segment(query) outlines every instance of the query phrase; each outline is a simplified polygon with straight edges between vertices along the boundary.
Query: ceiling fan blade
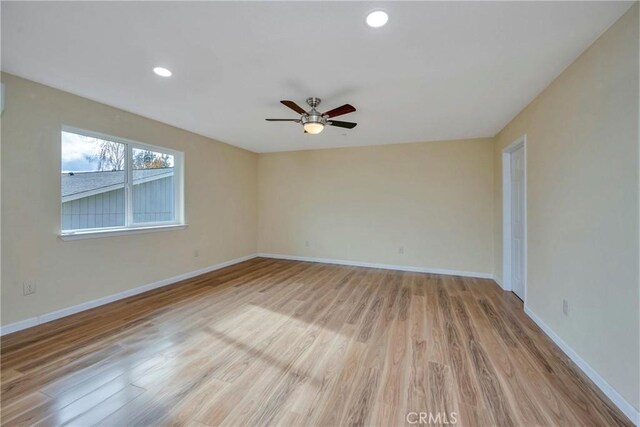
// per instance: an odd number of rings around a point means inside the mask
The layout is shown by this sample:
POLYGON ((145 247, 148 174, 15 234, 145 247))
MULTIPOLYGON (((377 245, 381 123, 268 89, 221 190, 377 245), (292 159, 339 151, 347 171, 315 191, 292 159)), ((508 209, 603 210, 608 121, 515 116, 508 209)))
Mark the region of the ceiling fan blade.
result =
POLYGON ((306 111, 299 106, 294 102, 289 100, 281 100, 280 102, 284 105, 295 111, 300 114, 306 114, 306 111))
POLYGON ((357 123, 341 121, 329 121, 328 123, 329 125, 338 127, 351 129, 355 127, 357 124, 357 123))
POLYGON ((341 106, 333 109, 324 113, 323 115, 330 118, 349 113, 354 112, 356 111, 355 107, 349 104, 345 104, 341 106))
POLYGON ((266 121, 279 122, 300 122, 300 120, 298 119, 265 119, 266 121))

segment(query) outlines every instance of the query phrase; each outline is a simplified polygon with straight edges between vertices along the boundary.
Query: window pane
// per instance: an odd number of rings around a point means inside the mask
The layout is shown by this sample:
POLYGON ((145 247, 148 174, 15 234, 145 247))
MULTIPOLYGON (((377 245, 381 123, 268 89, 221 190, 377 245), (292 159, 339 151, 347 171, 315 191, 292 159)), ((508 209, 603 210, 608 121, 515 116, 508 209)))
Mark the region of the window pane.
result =
POLYGON ((175 195, 174 172, 174 155, 135 148, 132 151, 133 181, 133 223, 143 223, 175 221, 175 195))
POLYGON ((62 169, 61 185, 62 207, 62 230, 71 230, 113 227, 121 227, 125 225, 125 197, 124 186, 125 180, 124 163, 126 152, 126 148, 124 144, 67 132, 62 132, 62 169))

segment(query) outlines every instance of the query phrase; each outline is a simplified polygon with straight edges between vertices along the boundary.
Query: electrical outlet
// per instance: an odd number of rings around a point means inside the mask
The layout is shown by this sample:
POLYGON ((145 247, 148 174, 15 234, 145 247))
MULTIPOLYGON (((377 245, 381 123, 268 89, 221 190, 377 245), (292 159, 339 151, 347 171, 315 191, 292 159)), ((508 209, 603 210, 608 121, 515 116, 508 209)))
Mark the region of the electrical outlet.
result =
POLYGON ((310 243, 307 239, 307 241, 305 241, 305 247, 310 247, 310 243))
POLYGON ((563 300, 563 314, 567 316, 569 315, 569 305, 568 300, 564 299, 563 300))
POLYGON ((404 247, 399 247, 398 252, 400 254, 404 254, 404 247))
POLYGON ((31 295, 36 293, 36 284, 35 280, 30 280, 32 281, 27 281, 23 282, 23 294, 24 296, 31 295))

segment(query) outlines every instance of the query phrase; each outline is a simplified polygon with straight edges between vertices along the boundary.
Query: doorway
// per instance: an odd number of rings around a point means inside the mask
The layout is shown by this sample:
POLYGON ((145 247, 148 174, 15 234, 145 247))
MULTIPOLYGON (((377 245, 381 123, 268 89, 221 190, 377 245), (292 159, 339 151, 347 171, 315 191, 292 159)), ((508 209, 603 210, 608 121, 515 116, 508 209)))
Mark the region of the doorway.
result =
POLYGON ((515 141, 503 150, 502 156, 503 170, 503 267, 504 289, 513 291, 521 300, 526 301, 526 263, 527 259, 526 176, 526 135, 515 141))

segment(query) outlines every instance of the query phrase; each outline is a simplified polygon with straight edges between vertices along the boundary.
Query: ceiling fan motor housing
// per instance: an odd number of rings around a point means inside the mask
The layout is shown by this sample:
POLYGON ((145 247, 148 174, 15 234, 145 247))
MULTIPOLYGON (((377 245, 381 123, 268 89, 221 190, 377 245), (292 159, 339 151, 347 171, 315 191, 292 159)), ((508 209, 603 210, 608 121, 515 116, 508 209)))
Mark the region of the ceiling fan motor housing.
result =
POLYGON ((327 125, 327 119, 324 117, 318 112, 314 110, 312 110, 306 115, 301 116, 301 122, 303 125, 307 123, 320 123, 324 125, 327 125))
POLYGON ((303 125, 307 123, 319 123, 323 125, 327 125, 327 118, 322 115, 322 114, 315 109, 321 103, 321 99, 316 97, 310 97, 305 101, 313 108, 309 112, 301 116, 301 122, 303 125))

